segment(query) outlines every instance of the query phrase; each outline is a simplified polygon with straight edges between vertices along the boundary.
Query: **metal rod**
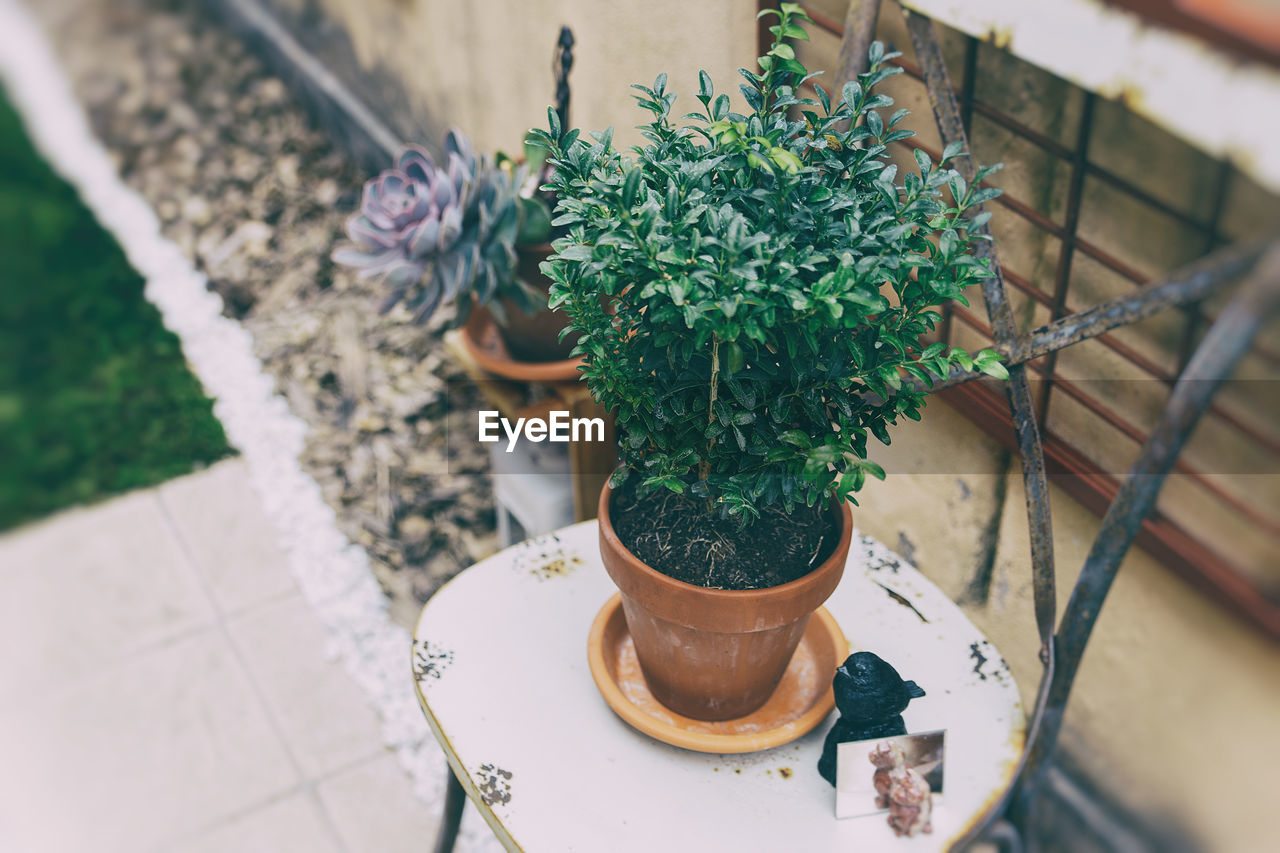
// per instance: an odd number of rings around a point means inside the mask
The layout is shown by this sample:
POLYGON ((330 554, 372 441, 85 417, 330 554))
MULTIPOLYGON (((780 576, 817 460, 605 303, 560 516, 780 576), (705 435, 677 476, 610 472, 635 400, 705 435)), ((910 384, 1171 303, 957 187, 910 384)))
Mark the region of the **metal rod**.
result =
POLYGON ((574 61, 572 49, 576 41, 569 26, 562 26, 558 36, 553 64, 556 92, 556 109, 561 128, 569 128, 571 92, 568 80, 574 61))
MULTIPOLYGON (((1055 605, 1052 531, 1044 466, 1044 457, 1024 365, 1014 364, 1006 389, 1022 456, 1030 525, 1035 611, 1042 642, 1041 657, 1047 662, 1052 660, 1053 628, 1055 605)), ((971 182, 976 172, 945 65, 931 20, 903 9, 909 33, 925 77, 932 106, 944 146, 954 141, 962 142, 965 153, 952 160, 954 167, 971 182)), ((1016 331, 996 252, 985 225, 975 231, 979 239, 974 253, 991 261, 992 276, 983 282, 984 296, 997 345, 1007 345, 1015 339, 1016 331)))
POLYGON ((881 0, 851 0, 848 4, 844 20, 843 33, 838 61, 839 70, 833 91, 838 93, 846 82, 856 80, 859 74, 867 72, 870 46, 874 38, 881 0))
MULTIPOLYGON (((1253 503, 1230 492, 1180 457, 1175 463, 1175 469, 1220 501, 1243 518, 1273 537, 1280 537, 1280 522, 1260 511, 1253 503)), ((1055 383, 1062 392, 1079 403, 1100 419, 1139 445, 1148 437, 1145 431, 1113 411, 1066 379, 1058 378, 1055 383)))
POLYGON ((1031 744, 1022 799, 1033 796, 1061 730, 1065 706, 1089 639, 1107 595, 1123 559, 1142 524, 1153 509, 1163 483, 1218 388, 1249 348, 1264 321, 1280 308, 1280 242, 1272 245, 1206 336, 1178 382, 1165 410, 1107 513, 1067 605, 1057 640, 1056 666, 1038 740, 1031 744))
MULTIPOLYGON (((1041 644, 1040 656, 1045 668, 1036 705, 1028 724, 1027 745, 1035 744, 1056 662, 1054 622, 1056 607, 1055 576, 1051 519, 1044 455, 1024 364, 1011 366, 1006 389, 1022 464, 1031 546, 1034 609, 1041 644)), ((932 21, 903 9, 909 34, 922 70, 943 145, 959 140, 967 153, 969 147, 932 21)), ((983 225, 975 254, 991 259, 992 277, 983 282, 984 296, 997 344, 1009 345, 1017 334, 990 232, 983 225)), ((976 824, 972 832, 979 835, 991 820, 1001 813, 1011 789, 976 824)), ((954 159, 954 167, 972 184, 975 173, 972 157, 966 153, 954 159)), ((1029 752, 1025 749, 1019 763, 1026 762, 1029 752)))
MULTIPOLYGON (((1224 160, 1219 163, 1218 179, 1215 183, 1203 250, 1204 255, 1210 253, 1218 243, 1221 220, 1224 210, 1228 187, 1231 181, 1232 167, 1229 161, 1224 160)), ((1181 372, 1186 366, 1194 352, 1198 334, 1205 323, 1203 313, 1197 310, 1185 312, 1186 325, 1178 356, 1178 371, 1181 372)))
MULTIPOLYGON (((1172 387, 1177 376, 1110 335, 1105 330, 1128 325, 1171 308, 1194 304, 1223 289, 1249 271, 1262 252, 1264 243, 1255 242, 1222 249, 1132 293, 1121 296, 1039 328, 1018 338, 1004 354, 1007 363, 1031 363, 1046 355, 1087 339, 1094 338, 1158 380, 1172 387)), ((1280 453, 1280 441, 1214 402, 1209 411, 1241 434, 1271 453, 1280 453)), ((936 391, 982 377, 980 372, 953 369, 949 378, 933 386, 936 391)), ((956 317, 991 338, 991 329, 957 306, 953 309, 956 317)), ((1018 279, 1006 271, 1006 280, 1017 285, 1018 279)))
POLYGON ((963 72, 961 83, 960 98, 961 120, 967 135, 972 133, 972 115, 976 99, 975 95, 977 71, 978 40, 972 36, 966 36, 963 72))
POLYGON ((452 853, 459 831, 463 809, 467 799, 465 791, 450 767, 446 766, 446 787, 444 804, 433 853, 452 853))
MULTIPOLYGON (((1044 367, 1035 363, 1043 356, 1092 337, 1168 386, 1172 386, 1179 377, 1101 330, 1130 324, 1174 307, 1189 305, 1223 289, 1250 269, 1262 252, 1261 242, 1249 245, 1227 248, 1174 272, 1170 276, 1127 295, 1118 297, 1019 337, 1005 354, 1006 364, 1028 364, 1040 374, 1044 367), (1069 327, 1074 330, 1070 337, 1055 336, 1069 327)), ((1210 406, 1210 413, 1270 453, 1280 453, 1280 440, 1241 419, 1215 401, 1210 406)), ((932 386, 935 392, 983 377, 978 371, 952 368, 950 376, 932 386)), ((991 328, 962 307, 955 305, 952 314, 988 338, 993 338, 991 328)), ((1259 524, 1271 530, 1276 525, 1269 520, 1259 524)), ((1240 502, 1227 498, 1238 509, 1240 502)), ((1219 494, 1222 490, 1214 486, 1211 491, 1219 494)), ((1081 399, 1085 406, 1096 403, 1081 399)), ((1245 515, 1253 515, 1252 510, 1244 510, 1245 515)), ((1005 278, 1014 282, 1011 272, 1005 278)))
MULTIPOLYGON (((1076 236, 1086 168, 1088 161, 1088 149, 1093 123, 1093 113, 1096 95, 1086 91, 1072 162, 1062 239, 1056 268, 1051 310, 1051 321, 1061 318, 1065 310, 1067 292, 1071 275, 1071 264, 1076 243, 1076 236)), ((1057 355, 1056 350, 1046 358, 1046 384, 1043 390, 1038 415, 1040 423, 1047 423, 1048 413, 1055 378, 1057 355)))
POLYGON ((1148 284, 1133 292, 1100 303, 1092 308, 1054 321, 1014 341, 1005 354, 1012 363, 1019 363, 1034 359, 1115 328, 1140 321, 1171 307, 1198 302, 1247 273, 1261 256, 1264 246, 1260 241, 1224 249, 1179 269, 1162 280, 1148 284))

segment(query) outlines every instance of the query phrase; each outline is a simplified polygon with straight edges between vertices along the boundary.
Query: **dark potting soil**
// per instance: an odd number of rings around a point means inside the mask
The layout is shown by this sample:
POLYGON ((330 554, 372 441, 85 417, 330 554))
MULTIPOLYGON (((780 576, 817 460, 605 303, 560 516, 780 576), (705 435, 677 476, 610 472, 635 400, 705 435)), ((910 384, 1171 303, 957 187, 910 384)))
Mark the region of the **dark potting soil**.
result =
POLYGON ((808 574, 832 553, 840 533, 837 524, 823 506, 800 507, 787 514, 781 507, 766 507, 755 522, 744 528, 738 520, 707 513, 703 500, 689 495, 678 495, 664 488, 639 497, 629 482, 613 493, 610 516, 621 543, 644 563, 669 577, 706 588, 736 590, 762 589, 787 583, 808 574))

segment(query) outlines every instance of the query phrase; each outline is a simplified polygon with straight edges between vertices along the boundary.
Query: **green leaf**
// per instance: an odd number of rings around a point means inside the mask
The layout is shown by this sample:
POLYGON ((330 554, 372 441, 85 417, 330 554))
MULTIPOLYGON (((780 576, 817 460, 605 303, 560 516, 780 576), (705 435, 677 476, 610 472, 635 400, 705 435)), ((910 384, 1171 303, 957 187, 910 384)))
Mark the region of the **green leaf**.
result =
POLYGON ((842 89, 842 101, 852 109, 856 109, 857 105, 862 93, 862 86, 856 81, 850 81, 845 83, 842 89))
POLYGON ((779 434, 778 440, 791 445, 802 448, 808 448, 810 444, 810 440, 808 435, 802 431, 797 429, 792 429, 779 434))
POLYGON ((1000 188, 992 187, 988 187, 980 189, 973 193, 968 206, 976 206, 999 196, 1004 192, 1000 188))
POLYGON ((878 112, 872 110, 866 113, 866 124, 873 137, 879 138, 884 133, 883 121, 878 112))
POLYGON ((1007 379, 1009 374, 1006 368, 1001 362, 999 354, 992 349, 985 349, 975 355, 973 361, 978 370, 983 373, 998 379, 1007 379))
POLYGON ((639 188, 643 179, 643 173, 641 168, 633 168, 627 173, 622 193, 623 204, 628 208, 633 208, 636 202, 639 188))
POLYGON ((771 159, 787 172, 793 174, 797 173, 802 167, 802 161, 794 154, 788 150, 780 147, 775 147, 770 150, 769 155, 771 159))
POLYGON ((915 160, 922 175, 926 175, 932 170, 932 162, 927 152, 919 148, 912 149, 915 160))
POLYGON ((886 479, 886 473, 882 466, 869 460, 858 460, 858 466, 868 474, 882 481, 886 479))
POLYGON ((978 365, 979 369, 984 373, 995 378, 1005 380, 1009 378, 1009 374, 1007 368, 1001 363, 997 361, 988 362, 978 365))
POLYGON ((709 100, 714 93, 714 89, 711 77, 705 70, 699 70, 699 97, 709 100))

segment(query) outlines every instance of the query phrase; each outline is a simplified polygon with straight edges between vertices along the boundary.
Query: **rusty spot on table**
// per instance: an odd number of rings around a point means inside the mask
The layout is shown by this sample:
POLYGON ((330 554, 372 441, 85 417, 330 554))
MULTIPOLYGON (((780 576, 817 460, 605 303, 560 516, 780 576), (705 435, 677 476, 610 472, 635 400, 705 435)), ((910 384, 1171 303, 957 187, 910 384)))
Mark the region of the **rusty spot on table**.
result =
POLYGON ((783 779, 789 779, 793 774, 793 770, 789 767, 783 767, 779 769, 779 773, 783 779))
POLYGON ((509 804, 511 798, 511 790, 510 781, 513 777, 513 772, 500 768, 493 764, 485 764, 480 767, 478 775, 478 790, 485 805, 489 806, 509 804))
POLYGON ((862 539, 864 555, 867 561, 868 570, 875 571, 887 570, 894 574, 898 573, 902 565, 900 560, 891 553, 886 556, 877 541, 863 535, 862 539))
POLYGON ((429 640, 420 640, 414 643, 413 666, 413 672, 416 680, 420 682, 429 678, 438 680, 446 669, 451 665, 454 659, 454 652, 450 649, 444 648, 438 645, 433 645, 429 640))
POLYGON ((564 547, 558 535, 552 534, 545 537, 540 537, 527 543, 527 555, 519 562, 522 567, 540 580, 547 580, 568 575, 585 563, 580 557, 564 547))
POLYGON ((999 681, 1003 682, 1008 674, 1007 663, 997 655, 993 659, 983 652, 994 652, 988 640, 971 642, 970 649, 970 656, 974 661, 973 672, 983 681, 987 680, 988 676, 994 677, 999 681), (993 663, 992 668, 985 667, 989 663, 993 663))

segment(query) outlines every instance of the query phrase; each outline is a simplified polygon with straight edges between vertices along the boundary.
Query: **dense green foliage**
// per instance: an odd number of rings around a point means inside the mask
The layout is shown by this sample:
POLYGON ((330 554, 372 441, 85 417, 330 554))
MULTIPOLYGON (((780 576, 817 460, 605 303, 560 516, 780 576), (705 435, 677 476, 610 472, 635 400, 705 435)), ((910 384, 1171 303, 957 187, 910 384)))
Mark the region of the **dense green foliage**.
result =
POLYGON ((885 148, 912 132, 896 128, 908 111, 881 116, 892 100, 872 89, 899 70, 879 42, 871 47, 869 70, 833 98, 818 85, 818 100, 799 98, 795 89, 810 76, 786 40, 806 37, 799 6, 782 4, 773 45, 741 90, 751 111, 739 115, 703 71, 697 98, 703 108, 675 126, 664 74, 636 98, 653 120, 641 128, 647 143, 628 158, 613 148, 611 130, 584 139, 577 130, 562 131, 553 112, 541 137, 556 167, 550 185, 559 198, 556 223, 570 228, 543 269, 553 280, 552 305, 565 307, 581 337, 586 379, 595 398, 615 411, 623 444, 615 484, 638 472, 642 487, 697 493, 722 512, 751 519, 764 504, 812 505, 829 493, 844 498, 882 470, 867 458, 868 436, 889 443, 888 428, 900 415, 918 420, 926 386, 954 364, 1004 375, 996 355, 920 344, 940 316, 935 308, 988 275, 989 264, 972 253, 969 231, 990 214, 966 215, 999 190, 969 187, 946 163, 961 152, 952 145, 939 165, 917 150, 918 170, 899 175, 885 148))
POLYGON ((225 437, 198 382, 186 366, 176 338, 162 326, 157 310, 143 297, 143 281, 73 191, 42 162, 25 137, 18 117, 0 96, 0 530, 70 504, 162 481, 230 453, 225 437))

